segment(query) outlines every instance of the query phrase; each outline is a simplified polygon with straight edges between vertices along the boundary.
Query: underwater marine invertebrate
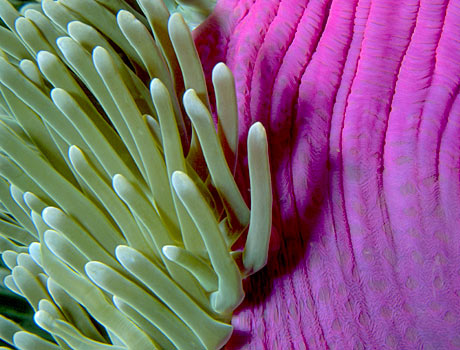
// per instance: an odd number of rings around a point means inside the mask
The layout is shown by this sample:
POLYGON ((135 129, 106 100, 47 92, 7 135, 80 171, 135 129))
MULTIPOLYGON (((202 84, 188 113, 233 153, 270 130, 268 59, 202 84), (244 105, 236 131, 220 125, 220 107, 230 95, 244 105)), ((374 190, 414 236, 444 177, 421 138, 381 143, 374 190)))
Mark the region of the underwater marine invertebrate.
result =
POLYGON ((271 224, 271 185, 266 134, 261 123, 254 124, 248 135, 249 170, 251 181, 251 211, 247 206, 234 180, 238 123, 233 76, 223 63, 214 68, 214 84, 217 103, 218 132, 214 127, 205 81, 189 29, 178 12, 170 16, 167 7, 160 1, 139 0, 138 5, 121 1, 47 0, 27 6, 20 15, 6 0, 0 0, 0 16, 6 25, 0 32, 8 40, 0 42, 0 81, 1 231, 2 257, 10 272, 4 279, 5 286, 28 300, 35 312, 34 321, 53 337, 47 340, 24 330, 6 318, 1 318, 0 339, 20 349, 219 349, 231 335, 230 316, 243 298, 242 279, 266 265, 271 224), (247 245, 234 253, 230 250, 248 226, 247 245))
MULTIPOLYGON (((259 120, 267 129, 274 191, 274 223, 280 234, 279 253, 273 254, 268 267, 245 283, 247 296, 231 321, 236 331, 226 349, 387 349, 458 349, 460 277, 459 267, 459 105, 459 1, 327 0, 220 0, 210 18, 193 33, 209 87, 222 83, 213 78, 212 71, 217 62, 225 62, 235 75, 237 101, 217 114, 232 116, 237 105, 240 127, 236 133, 232 118, 220 118, 218 129, 226 160, 241 189, 247 188, 245 172, 247 136, 250 126, 259 120)), ((69 111, 64 92, 84 88, 78 103, 96 107, 94 114, 111 115, 120 137, 120 156, 132 155, 128 168, 138 169, 129 179, 129 170, 116 177, 117 196, 110 181, 98 181, 98 203, 109 203, 117 226, 135 229, 128 240, 141 252, 156 249, 140 240, 153 224, 147 215, 131 218, 119 196, 131 206, 149 202, 142 195, 150 180, 145 175, 141 156, 113 101, 103 83, 89 55, 96 43, 108 50, 117 67, 122 67, 120 74, 158 145, 174 139, 161 137, 170 130, 150 116, 164 103, 155 107, 150 91, 136 87, 150 85, 150 78, 157 76, 169 92, 173 111, 183 111, 184 78, 204 106, 209 105, 203 78, 189 73, 160 76, 161 72, 181 72, 197 62, 179 61, 174 50, 187 47, 171 43, 168 32, 168 11, 156 2, 84 1, 80 6, 103 4, 113 13, 88 12, 83 17, 73 1, 41 1, 44 11, 62 33, 54 34, 33 10, 16 22, 17 30, 0 30, 1 41, 8 58, 37 86, 51 87, 50 81, 66 74, 51 63, 44 79, 33 65, 35 59, 20 42, 25 39, 35 51, 46 50, 67 64, 79 83, 56 90, 54 100, 69 111), (119 5, 129 12, 120 13, 118 31, 113 15, 119 5), (59 36, 68 36, 60 43, 68 57, 54 44, 59 36), (133 186, 141 176, 145 179, 139 192, 133 186), (29 58, 20 64, 12 58, 29 58)), ((184 237, 184 247, 166 243, 161 256, 184 267, 199 283, 207 296, 218 289, 217 275, 202 259, 205 243, 192 238, 201 236, 194 231, 184 237)), ((112 260, 96 246, 88 254, 101 255, 102 264, 89 264, 77 254, 62 254, 71 247, 57 229, 46 232, 43 239, 57 255, 71 257, 81 276, 92 275, 102 287, 116 288, 97 274, 117 276, 128 268, 126 244, 122 244, 115 262, 123 267, 110 266, 112 260)), ((92 150, 72 147, 73 166, 65 160, 70 143, 60 157, 54 157, 63 143, 52 129, 46 130, 33 118, 28 118, 37 145, 53 164, 68 175, 77 168, 87 178, 99 179, 86 164, 95 160, 92 150)), ((189 140, 188 119, 175 112, 175 122, 193 177, 205 178, 204 158, 198 146, 198 132, 189 140)), ((1 196, 14 211, 16 203, 30 203, 38 214, 42 209, 38 195, 22 194, 19 181, 27 181, 15 167, 3 167, 10 177, 17 175, 15 187, 4 186, 1 196)), ((119 295, 109 302, 164 347, 172 346, 151 323, 119 295)), ((34 242, 23 228, 34 228, 20 210, 15 212, 19 225, 5 225, 4 230, 29 243, 34 242)), ((3 318, 2 325, 21 347, 35 338, 3 318)), ((14 269, 18 261, 30 271, 37 271, 26 255, 4 252, 5 263, 14 269)), ((107 335, 80 320, 78 329, 90 339, 108 343, 107 335)), ((53 207, 45 217, 56 227, 66 225, 69 233, 78 234, 53 207)), ((14 280, 29 281, 26 271, 19 267, 4 283, 16 291, 14 280)), ((169 202, 160 205, 188 212, 174 189, 169 202)), ((111 293, 87 294, 99 300, 90 306, 95 313, 111 293)), ((54 301, 63 306, 62 295, 51 281, 48 289, 54 301)), ((179 222, 163 214, 162 218, 179 231, 193 221, 179 222)), ((216 91, 217 110, 220 96, 233 99, 222 84, 216 91)), ((206 191, 207 180, 201 190, 207 201, 216 195, 215 190, 206 191)), ((54 316, 52 304, 45 301, 38 307, 54 316)), ((135 333, 142 342, 147 338, 126 327, 125 339, 135 333)), ((30 254, 39 258, 39 245, 31 243, 30 254)), ((44 72, 51 56, 43 55, 40 71, 44 72)), ((83 184, 86 197, 95 198, 90 186, 83 184)), ((13 11, 3 17, 14 29, 13 11)), ((16 119, 33 114, 24 106, 16 119)), ((76 333, 58 323, 54 324, 77 339, 76 333)), ((227 210, 232 223, 238 226, 236 213, 227 210)), ((98 61, 104 70, 105 53, 100 50, 98 61)), ((6 123, 21 135, 21 130, 6 117, 6 123)), ((179 42, 183 31, 170 32, 179 42)), ((165 178, 172 179, 165 160, 165 178)), ((117 341, 115 335, 108 333, 113 346, 117 341)), ((107 172, 101 164, 95 174, 107 172)), ((159 83, 155 85, 156 94, 162 95, 159 83)), ((225 202, 218 200, 215 207, 220 209, 225 202)), ((51 110, 54 104, 39 104, 51 110)), ((171 181, 160 190, 171 189, 171 181)), ((202 300, 194 289, 195 300, 202 300)))

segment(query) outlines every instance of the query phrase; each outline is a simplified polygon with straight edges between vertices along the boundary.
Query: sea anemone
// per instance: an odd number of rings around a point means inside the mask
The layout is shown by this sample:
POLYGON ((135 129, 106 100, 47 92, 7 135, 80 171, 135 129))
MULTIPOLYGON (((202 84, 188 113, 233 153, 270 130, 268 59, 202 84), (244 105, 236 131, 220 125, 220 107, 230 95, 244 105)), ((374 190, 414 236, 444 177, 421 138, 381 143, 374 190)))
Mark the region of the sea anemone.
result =
MULTIPOLYGON (((216 256, 227 256, 228 268, 235 261, 243 277, 255 270, 248 262, 249 246, 261 247, 258 266, 265 263, 269 229, 263 230, 262 246, 240 221, 249 211, 228 202, 225 195, 239 195, 232 180, 227 192, 218 189, 218 181, 207 158, 206 151, 215 151, 216 147, 204 147, 189 100, 215 122, 215 130, 208 121, 206 135, 217 133, 227 165, 245 203, 259 191, 248 174, 257 170, 247 141, 261 122, 267 132, 270 171, 262 170, 266 185, 263 200, 252 200, 251 218, 265 218, 259 223, 268 228, 270 200, 267 177, 270 173, 273 187, 273 224, 267 268, 242 281, 246 297, 232 315, 233 334, 225 348, 238 350, 285 349, 458 349, 460 345, 460 93, 460 2, 455 0, 219 0, 216 5, 196 0, 168 1, 165 8, 159 1, 45 1, 27 4, 32 11, 14 24, 17 17, 9 6, 2 5, 4 22, 10 29, 0 29, 0 44, 15 75, 44 93, 39 113, 24 103, 14 104, 22 112, 12 118, 10 103, 30 94, 19 84, 15 92, 1 84, 4 122, 24 147, 40 153, 94 205, 89 213, 108 212, 107 219, 120 233, 109 249, 85 241, 86 254, 67 235, 84 230, 103 242, 108 236, 87 226, 100 223, 76 217, 59 203, 42 203, 47 193, 26 175, 11 157, 3 153, 1 170, 16 182, 4 181, 2 197, 15 212, 13 216, 4 204, 3 231, 9 234, 3 258, 15 271, 4 283, 20 293, 15 281, 36 281, 23 290, 42 311, 36 321, 55 336, 39 335, 68 349, 70 339, 81 348, 127 347, 108 325, 116 313, 124 322, 121 330, 128 340, 156 339, 160 347, 175 346, 144 313, 156 309, 132 296, 136 289, 154 297, 143 271, 156 281, 158 272, 146 269, 164 265, 163 272, 180 285, 168 270, 172 266, 184 266, 210 304, 225 309, 212 294, 219 286, 219 276, 229 275, 215 264, 193 218, 197 215, 223 224, 213 230, 229 232, 225 245, 236 250, 229 260, 224 248, 216 256), (149 179, 136 140, 110 117, 132 115, 119 108, 109 91, 119 91, 114 81, 107 84, 90 57, 95 45, 104 48, 97 53, 100 64, 106 51, 127 89, 117 97, 132 98, 153 139, 160 158, 165 158, 164 185, 172 212, 157 204, 149 179), (71 155, 85 161, 73 164, 67 152, 71 145, 50 125, 66 123, 74 131, 86 124, 66 117, 67 93, 88 116, 102 116, 111 144, 121 137, 115 148, 129 169, 120 178, 106 169, 89 145, 71 149, 71 155), (133 239, 149 237, 152 222, 140 218, 149 200, 167 228, 176 226, 176 237, 182 234, 181 213, 192 213, 188 222, 196 226, 195 235, 184 235, 184 247, 170 244, 158 248, 133 239), (197 214, 201 207, 181 192, 183 176, 169 173, 166 153, 179 137, 187 173, 214 215, 197 214), (63 291, 81 291, 80 284, 61 286, 51 275, 49 286, 44 282, 42 251, 93 289, 81 299, 63 291), (168 92, 178 131, 167 139, 162 110, 150 93, 165 101, 158 89, 146 90, 152 78, 158 78, 168 92), (204 79, 190 37, 180 41, 166 25, 169 15, 178 11, 193 28, 209 15, 192 33, 204 72, 204 79), (84 53, 81 67, 65 57, 55 40, 60 36, 84 53), (45 75, 34 57, 40 50, 50 52, 65 69, 50 68, 45 75), (157 249, 140 271, 127 263, 134 249, 144 256, 157 249), (77 84, 62 85, 48 98, 54 79, 69 75, 77 84), (109 194, 122 210, 110 213, 98 195, 109 194), (122 243, 121 226, 127 218, 136 232, 122 243), (86 181, 95 173, 99 179, 97 195, 86 181), (120 8, 124 10, 124 27, 113 19, 120 8), (219 68, 229 77, 226 84, 219 85, 219 68), (28 117, 29 130, 19 127, 22 115, 28 117), (63 117, 49 122, 50 108, 63 117), (196 90, 182 103, 182 98, 189 87, 196 90), (128 19, 130 14, 143 24, 143 28, 128 19), (104 320, 92 312, 110 313, 104 320), (111 285, 108 276, 115 277, 120 284, 111 285), (246 237, 247 255, 241 255, 246 237), (177 212, 178 221, 166 215, 177 212), (105 287, 119 288, 115 294, 105 287), (77 169, 94 169, 89 174, 77 169), (95 4, 106 11, 94 11, 95 4), (30 219, 30 207, 37 213, 30 219), (144 178, 142 188, 135 182, 144 178), (50 17, 53 31, 47 30, 50 17)), ((52 346, 2 318, 2 337, 22 347, 52 346)), ((185 292, 173 300, 190 298, 223 327, 230 321, 230 312, 208 310, 187 283, 168 290, 185 292)), ((242 290, 231 294, 235 305, 242 290)), ((54 186, 53 178, 37 172, 54 186)), ((158 295, 159 305, 169 304, 158 295)))
MULTIPOLYGON (((242 280, 266 265, 270 238, 272 198, 266 134, 261 122, 252 126, 247 137, 247 150, 250 184, 250 211, 234 179, 238 147, 238 120, 233 75, 223 63, 216 64, 212 76, 216 107, 212 113, 202 68, 189 30, 179 10, 171 15, 163 2, 145 0, 130 4, 124 1, 46 0, 24 6, 20 15, 7 0, 0 0, 0 16, 7 27, 0 27, 0 151, 1 250, 4 263, 4 286, 24 298, 33 306, 35 323, 49 334, 48 340, 28 331, 6 317, 0 317, 0 339, 19 349, 220 349, 232 334, 231 314, 244 298, 242 280)), ((189 2, 188 6, 202 14, 213 4, 189 2)))

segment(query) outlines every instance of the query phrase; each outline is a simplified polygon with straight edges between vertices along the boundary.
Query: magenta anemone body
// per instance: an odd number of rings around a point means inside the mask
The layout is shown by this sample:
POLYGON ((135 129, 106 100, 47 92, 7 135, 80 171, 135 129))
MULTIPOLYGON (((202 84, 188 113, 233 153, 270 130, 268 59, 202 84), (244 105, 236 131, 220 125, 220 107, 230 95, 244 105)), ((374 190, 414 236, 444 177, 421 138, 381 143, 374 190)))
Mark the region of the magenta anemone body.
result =
MULTIPOLYGON (((274 196, 274 230, 268 266, 250 279, 245 287, 247 298, 234 316, 235 333, 226 349, 460 349, 460 1, 402 0, 220 0, 213 14, 194 34, 208 79, 212 68, 219 61, 226 62, 235 74, 239 106, 241 155, 245 154, 244 143, 250 124, 260 120, 268 131, 274 196)), ((246 186, 245 158, 240 156, 240 186, 246 186)))

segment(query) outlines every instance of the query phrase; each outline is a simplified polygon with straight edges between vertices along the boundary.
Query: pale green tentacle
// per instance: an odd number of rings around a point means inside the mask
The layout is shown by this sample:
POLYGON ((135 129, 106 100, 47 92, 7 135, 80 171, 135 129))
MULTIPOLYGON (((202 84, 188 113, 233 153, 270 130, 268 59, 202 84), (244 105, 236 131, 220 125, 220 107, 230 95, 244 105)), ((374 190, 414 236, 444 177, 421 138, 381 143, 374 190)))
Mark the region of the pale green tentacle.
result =
POLYGON ((19 13, 5 0, 0 0, 0 17, 7 27, 0 27, 0 250, 5 267, 0 270, 4 286, 27 300, 34 307, 36 323, 50 334, 52 340, 46 340, 0 317, 0 338, 19 349, 113 349, 217 349, 222 347, 231 335, 230 316, 243 298, 242 279, 266 264, 271 223, 271 190, 266 136, 261 124, 253 125, 248 136, 248 155, 251 191, 250 211, 233 178, 238 154, 238 119, 233 75, 222 62, 213 71, 218 127, 214 126, 204 74, 187 23, 198 23, 210 13, 214 2, 205 0, 143 0, 135 1, 113 0, 45 0, 26 5, 19 13), (248 228, 245 250, 232 251, 233 244, 248 228))

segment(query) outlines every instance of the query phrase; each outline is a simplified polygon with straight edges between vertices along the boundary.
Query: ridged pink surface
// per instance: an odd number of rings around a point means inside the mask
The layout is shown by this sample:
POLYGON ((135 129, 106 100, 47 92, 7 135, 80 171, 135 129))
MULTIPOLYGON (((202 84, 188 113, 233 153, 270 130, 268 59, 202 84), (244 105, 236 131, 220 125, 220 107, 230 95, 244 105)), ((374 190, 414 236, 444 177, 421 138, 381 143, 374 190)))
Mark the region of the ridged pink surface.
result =
MULTIPOLYGON (((214 15, 194 33, 207 76, 215 63, 225 61, 235 74, 240 116, 240 154, 246 154, 245 141, 249 125, 260 120, 268 130, 275 202, 274 221, 280 239, 275 238, 268 266, 246 282, 247 299, 234 316, 235 333, 226 349, 434 349, 460 349, 460 1, 426 0, 219 0, 214 15)), ((240 157, 240 186, 248 186, 244 157, 240 157)))

